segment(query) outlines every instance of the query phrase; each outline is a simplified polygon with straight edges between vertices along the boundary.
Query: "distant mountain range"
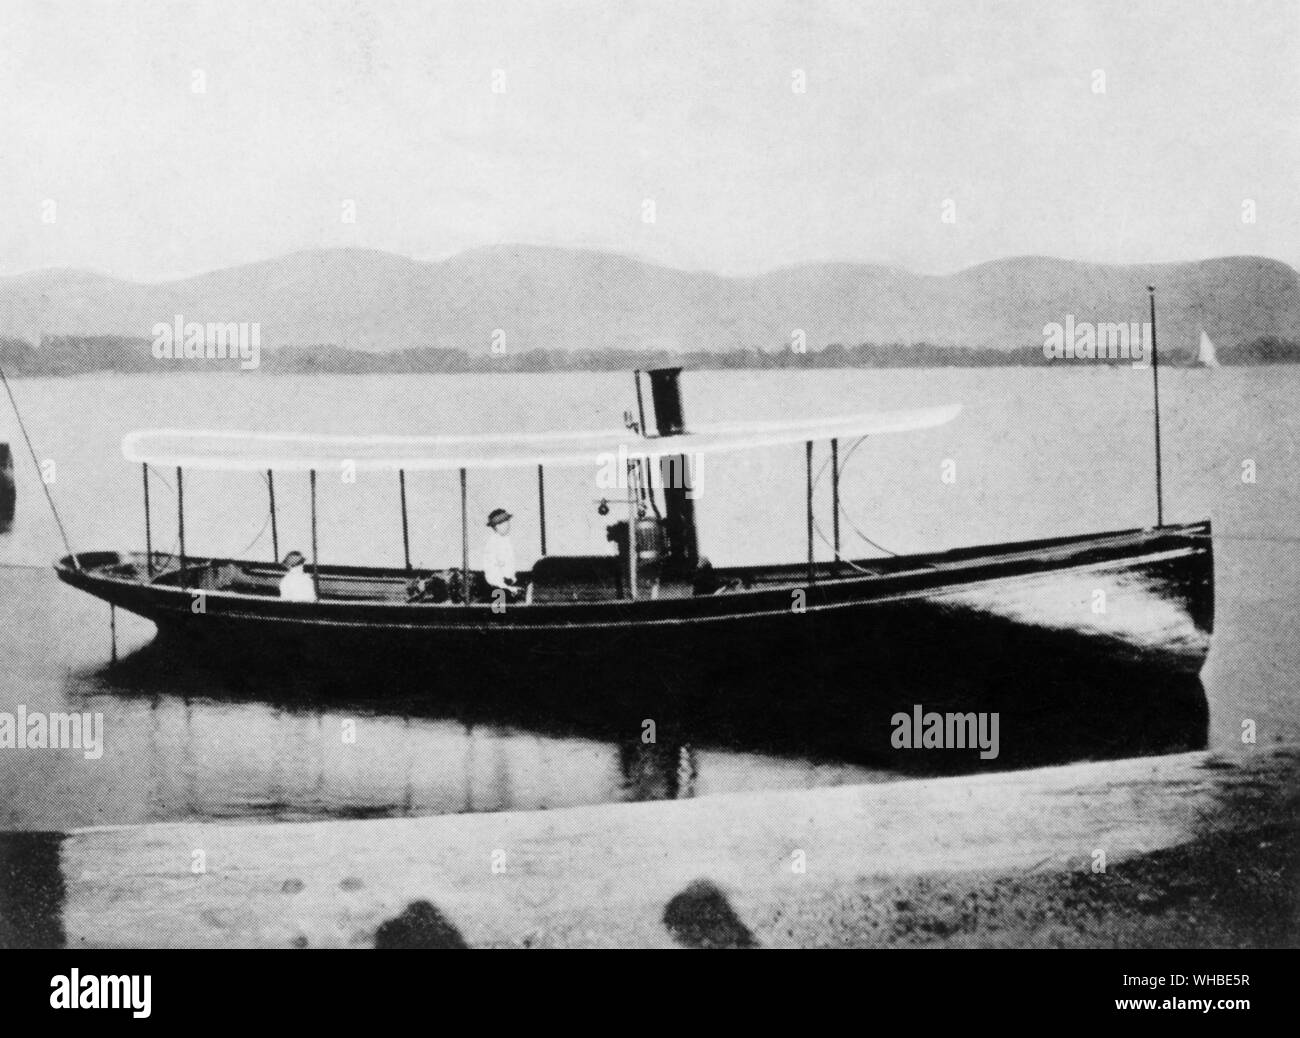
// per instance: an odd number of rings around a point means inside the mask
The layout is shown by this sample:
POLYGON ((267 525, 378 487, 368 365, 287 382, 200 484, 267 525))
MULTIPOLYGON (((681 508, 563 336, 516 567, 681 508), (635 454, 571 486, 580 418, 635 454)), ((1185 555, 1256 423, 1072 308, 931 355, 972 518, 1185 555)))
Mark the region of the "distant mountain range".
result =
MULTIPOLYGON (((801 334, 810 354, 834 343, 850 348, 873 343, 881 363, 928 363, 933 350, 976 351, 962 356, 996 358, 999 351, 1029 358, 1043 347, 1043 325, 1053 322, 1139 322, 1147 319, 1147 284, 1157 285, 1161 356, 1193 355, 1202 325, 1219 346, 1221 359, 1286 359, 1300 338, 1300 275, 1285 263, 1258 257, 1232 257, 1190 263, 1115 266, 1027 256, 990 262, 947 276, 924 276, 885 266, 847 263, 806 264, 747 278, 673 269, 610 253, 529 246, 499 246, 472 250, 439 262, 421 262, 374 250, 315 250, 166 283, 134 283, 86 271, 57 269, 0 278, 0 335, 11 358, 24 341, 48 362, 51 349, 62 349, 61 370, 74 370, 96 359, 80 355, 118 342, 121 364, 101 356, 99 366, 136 369, 133 358, 159 321, 258 322, 263 350, 298 346, 281 357, 332 368, 355 353, 446 356, 463 353, 473 369, 497 355, 569 356, 673 351, 730 355, 788 351, 801 334)), ((392 370, 394 358, 375 358, 360 366, 392 370)), ((141 356, 145 369, 160 363, 141 356)))

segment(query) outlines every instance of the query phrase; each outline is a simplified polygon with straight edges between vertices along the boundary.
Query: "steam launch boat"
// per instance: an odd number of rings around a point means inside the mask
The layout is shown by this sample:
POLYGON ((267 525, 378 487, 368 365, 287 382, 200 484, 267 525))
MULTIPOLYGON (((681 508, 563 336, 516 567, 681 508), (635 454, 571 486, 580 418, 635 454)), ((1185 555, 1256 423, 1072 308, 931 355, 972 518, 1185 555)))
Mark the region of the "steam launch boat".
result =
POLYGON ((910 682, 978 698, 1029 675, 1036 695, 1066 694, 1048 675, 1067 673, 1094 689, 1119 672, 1146 682, 1197 675, 1207 655, 1213 617, 1212 548, 1208 521, 881 558, 846 558, 839 545, 839 441, 916 432, 952 421, 959 406, 829 418, 687 427, 677 368, 648 371, 653 426, 646 422, 641 372, 636 375, 637 414, 626 413, 627 428, 519 436, 372 437, 163 430, 135 432, 123 439, 124 456, 144 468, 146 550, 70 554, 55 565, 62 581, 154 622, 162 634, 221 658, 268 657, 365 670, 390 660, 425 677, 430 694, 476 687, 543 697, 558 689, 580 697, 687 688, 704 698, 766 683, 786 703, 805 703, 830 685, 857 702, 897 692, 910 682), (316 559, 316 472, 336 472, 345 461, 362 471, 391 471, 401 480, 404 536, 406 472, 442 470, 461 483, 461 565, 421 572, 403 567, 378 568, 322 563, 316 559), (788 444, 805 444, 806 496, 807 562, 715 568, 701 554, 691 485, 693 459, 788 444), (307 601, 281 597, 285 567, 273 560, 191 557, 184 542, 183 475, 187 468, 266 474, 274 523, 274 474, 310 472, 313 552, 303 571, 315 592, 307 601), (536 469, 542 557, 518 578, 518 595, 493 590, 472 566, 465 484, 474 470, 536 469), (607 555, 569 555, 547 552, 545 474, 547 467, 591 467, 612 456, 627 468, 627 498, 617 502, 607 555), (179 554, 153 550, 148 498, 150 466, 176 468, 179 512, 179 554), (832 559, 818 560, 814 548, 813 451, 829 442, 835 540, 832 559))

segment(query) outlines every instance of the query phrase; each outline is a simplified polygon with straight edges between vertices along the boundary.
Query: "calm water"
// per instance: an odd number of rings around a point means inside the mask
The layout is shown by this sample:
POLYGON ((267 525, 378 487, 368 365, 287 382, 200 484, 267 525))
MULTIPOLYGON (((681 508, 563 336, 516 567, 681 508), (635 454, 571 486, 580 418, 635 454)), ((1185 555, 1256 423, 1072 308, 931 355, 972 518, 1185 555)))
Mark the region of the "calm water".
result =
MULTIPOLYGON (((0 826, 41 828, 190 818, 293 818, 554 808, 583 803, 885 780, 889 773, 811 755, 797 758, 687 740, 643 746, 638 734, 524 728, 499 719, 440 715, 436 703, 375 688, 321 706, 262 687, 233 691, 200 671, 160 669, 132 651, 150 643, 152 625, 119 614, 118 646, 124 665, 110 669, 108 608, 59 584, 45 567, 63 551, 8 406, 0 407, 0 439, 14 445, 19 491, 17 516, 1 543, 0 609, 0 709, 102 712, 107 749, 97 762, 67 750, 0 751, 0 826), (355 745, 339 738, 345 721, 357 725, 355 745)), ((841 489, 845 508, 857 528, 896 553, 1142 525, 1154 521, 1149 371, 1062 369, 687 373, 684 382, 688 421, 782 417, 961 402, 964 414, 942 430, 866 442, 854 455, 841 489), (945 460, 956 462, 956 483, 940 480, 945 460)), ((54 491, 75 549, 143 547, 140 471, 119 453, 122 434, 146 426, 387 433, 522 431, 610 426, 635 404, 628 375, 281 378, 199 372, 188 376, 23 380, 14 387, 41 456, 57 463, 54 491)), ((1218 612, 1213 648, 1202 676, 1210 708, 1210 744, 1234 741, 1249 718, 1264 742, 1300 739, 1300 642, 1295 607, 1300 581, 1299 369, 1277 368, 1162 372, 1166 516, 1172 521, 1210 516, 1214 521, 1218 612), (1240 478, 1246 459, 1254 461, 1255 483, 1240 478)), ((801 447, 705 461, 698 504, 702 551, 718 565, 803 557, 803 461, 801 447)), ((321 560, 401 564, 402 548, 396 479, 362 474, 355 484, 321 479, 321 560)), ((193 554, 272 556, 264 484, 253 475, 185 473, 187 547, 193 554)), ((423 474, 407 478, 413 555, 416 565, 455 565, 460 554, 456 479, 423 474)), ((553 553, 606 552, 605 527, 592 474, 548 471, 548 546, 553 553)), ((524 566, 538 554, 535 476, 530 472, 470 476, 471 515, 502 505, 516 513, 513 541, 524 566)), ((281 550, 310 547, 305 476, 277 478, 281 550)), ((164 472, 152 481, 155 548, 175 544, 174 477, 164 472)), ((847 549, 875 553, 846 526, 847 549)), ((824 525, 829 524, 829 486, 818 487, 824 525)))

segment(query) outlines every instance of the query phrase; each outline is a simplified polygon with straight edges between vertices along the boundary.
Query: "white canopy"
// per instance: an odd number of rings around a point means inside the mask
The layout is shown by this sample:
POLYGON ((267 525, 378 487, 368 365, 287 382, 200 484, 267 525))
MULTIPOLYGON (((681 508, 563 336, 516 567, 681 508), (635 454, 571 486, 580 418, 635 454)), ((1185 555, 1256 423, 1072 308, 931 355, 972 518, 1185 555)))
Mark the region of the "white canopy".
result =
POLYGON ((947 423, 960 412, 960 404, 940 407, 792 421, 728 423, 700 426, 685 434, 667 437, 642 437, 626 429, 535 434, 495 434, 436 436, 334 435, 162 429, 134 431, 123 438, 123 452, 128 461, 164 466, 216 470, 264 470, 287 471, 326 470, 350 461, 359 470, 414 470, 499 469, 540 465, 579 468, 606 464, 611 457, 650 458, 681 454, 710 454, 799 443, 811 440, 845 439, 925 429, 947 423))

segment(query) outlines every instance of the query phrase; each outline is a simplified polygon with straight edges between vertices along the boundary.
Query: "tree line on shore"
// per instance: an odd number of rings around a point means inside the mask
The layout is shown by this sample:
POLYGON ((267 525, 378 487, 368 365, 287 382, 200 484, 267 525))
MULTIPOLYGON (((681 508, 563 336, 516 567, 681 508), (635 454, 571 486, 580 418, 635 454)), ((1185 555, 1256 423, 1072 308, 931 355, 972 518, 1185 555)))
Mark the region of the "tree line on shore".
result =
MULTIPOLYGON (((845 345, 836 343, 802 352, 790 348, 707 351, 632 350, 623 348, 491 352, 424 347, 385 352, 364 351, 330 344, 267 347, 261 351, 261 370, 269 373, 414 374, 515 372, 618 371, 677 364, 696 370, 984 367, 1115 364, 1128 366, 1128 360, 1063 361, 1046 359, 1040 345, 1004 349, 976 348, 922 342, 845 345)), ((158 360, 151 354, 151 339, 117 336, 44 336, 36 346, 22 339, 0 337, 0 365, 12 376, 64 376, 95 372, 150 373, 193 370, 196 361, 158 360)), ((1218 348, 1218 360, 1224 365, 1300 363, 1300 341, 1263 335, 1243 343, 1218 348)), ((1196 360, 1190 353, 1161 350, 1161 364, 1190 367, 1196 360)))

